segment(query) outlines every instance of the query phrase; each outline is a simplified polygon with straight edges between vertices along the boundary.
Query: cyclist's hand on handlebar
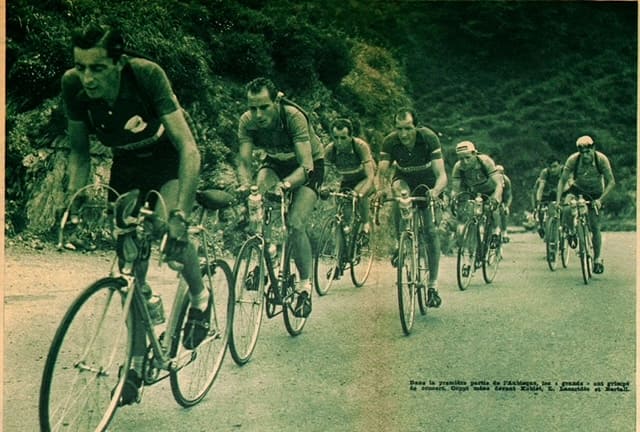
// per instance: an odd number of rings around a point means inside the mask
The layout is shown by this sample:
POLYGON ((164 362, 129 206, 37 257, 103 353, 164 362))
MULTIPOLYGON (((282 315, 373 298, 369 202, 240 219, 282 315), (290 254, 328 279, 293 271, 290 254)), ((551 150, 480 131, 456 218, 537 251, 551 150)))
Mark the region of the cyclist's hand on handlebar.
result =
POLYGON ((186 240, 187 235, 188 223, 186 216, 183 210, 177 209, 173 209, 170 213, 167 225, 168 234, 171 239, 186 240))
POLYGON ((596 212, 599 211, 602 207, 602 203, 600 199, 597 199, 593 200, 593 206, 596 212))

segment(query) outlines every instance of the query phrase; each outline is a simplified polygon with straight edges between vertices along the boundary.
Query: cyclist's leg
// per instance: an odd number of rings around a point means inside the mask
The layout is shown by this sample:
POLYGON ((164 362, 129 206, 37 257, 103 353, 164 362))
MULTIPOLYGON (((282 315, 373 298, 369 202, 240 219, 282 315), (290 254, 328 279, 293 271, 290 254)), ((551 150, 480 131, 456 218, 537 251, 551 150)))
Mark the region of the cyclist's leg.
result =
POLYGON ((596 213, 592 206, 589 207, 588 220, 589 224, 592 234, 592 238, 594 253, 594 273, 602 273, 604 269, 602 260, 601 256, 602 246, 602 239, 600 225, 600 218, 596 213))
MULTIPOLYGON (((368 233, 370 229, 369 216, 369 203, 373 190, 370 190, 359 199, 358 204, 358 211, 360 219, 363 223, 363 230, 368 233)), ((354 189, 357 191, 361 189, 361 185, 367 182, 367 179, 364 179, 357 184, 354 189)))
POLYGON ((307 186, 301 186, 294 191, 290 210, 288 218, 288 226, 290 230, 290 239, 294 248, 294 257, 301 281, 308 281, 310 277, 312 269, 312 257, 311 244, 306 229, 306 223, 309 219, 317 198, 316 192, 307 186))
POLYGON ((439 264, 441 252, 440 245, 440 240, 437 229, 439 218, 439 212, 436 210, 436 221, 433 220, 431 211, 427 209, 422 209, 423 233, 426 244, 427 256, 429 268, 429 277, 427 283, 428 298, 427 303, 429 307, 440 307, 441 300, 437 290, 439 269, 439 264))
MULTIPOLYGON (((400 212, 398 204, 394 200, 392 207, 392 220, 395 232, 395 248, 393 252, 394 257, 392 257, 392 261, 397 258, 397 254, 399 235, 401 231, 401 219, 400 212)), ((398 178, 394 178, 391 185, 391 189, 393 197, 399 197, 405 192, 409 195, 411 191, 408 184, 405 180, 398 178)))

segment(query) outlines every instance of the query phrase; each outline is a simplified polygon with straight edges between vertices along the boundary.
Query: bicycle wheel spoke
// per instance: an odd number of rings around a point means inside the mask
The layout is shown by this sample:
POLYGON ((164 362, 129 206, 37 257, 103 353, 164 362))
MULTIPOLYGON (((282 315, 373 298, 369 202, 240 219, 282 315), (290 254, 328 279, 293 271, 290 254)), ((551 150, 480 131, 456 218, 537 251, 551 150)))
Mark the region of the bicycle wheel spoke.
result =
POLYGON ((350 253, 351 261, 351 278, 355 286, 359 287, 363 286, 368 278, 371 271, 375 255, 374 250, 374 230, 375 224, 370 224, 370 230, 367 234, 362 230, 363 224, 359 224, 356 228, 356 238, 354 239, 350 253))

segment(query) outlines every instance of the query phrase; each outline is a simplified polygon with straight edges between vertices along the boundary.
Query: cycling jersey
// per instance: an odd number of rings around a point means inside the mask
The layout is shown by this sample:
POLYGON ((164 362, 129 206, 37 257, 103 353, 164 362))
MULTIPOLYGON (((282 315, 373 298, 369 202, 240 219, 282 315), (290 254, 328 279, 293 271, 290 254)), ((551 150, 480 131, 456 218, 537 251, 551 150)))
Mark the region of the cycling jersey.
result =
POLYGON ((551 201, 555 200, 557 187, 560 178, 561 170, 559 170, 554 174, 550 168, 542 169, 538 178, 538 182, 541 181, 545 181, 545 183, 542 195, 542 201, 551 201))
POLYGON ((354 137, 351 143, 351 151, 344 153, 338 153, 337 149, 334 143, 329 144, 325 150, 325 156, 327 160, 333 164, 338 172, 342 177, 343 184, 356 184, 360 181, 366 178, 364 163, 374 163, 369 146, 364 140, 354 137))
POLYGON ((295 142, 311 142, 312 160, 324 159, 324 153, 322 144, 315 133, 312 125, 307 119, 304 113, 294 106, 280 103, 280 115, 275 121, 275 126, 270 128, 259 128, 256 121, 248 110, 240 117, 238 129, 238 137, 240 145, 247 142, 252 144, 256 147, 265 151, 269 163, 292 164, 296 159, 294 148, 295 142))
POLYGON ((126 62, 121 72, 119 93, 114 103, 110 105, 102 99, 90 99, 84 90, 78 73, 75 68, 66 71, 62 79, 62 95, 64 108, 68 118, 73 121, 83 121, 103 145, 112 148, 114 157, 109 184, 121 193, 137 187, 142 190, 159 189, 167 181, 178 178, 179 154, 166 135, 160 117, 181 109, 165 73, 157 64, 145 59, 124 57, 126 62))
POLYGON ((603 153, 596 151, 593 159, 591 163, 586 163, 578 151, 570 156, 565 163, 564 170, 567 170, 573 176, 573 183, 569 191, 576 193, 585 194, 595 199, 601 196, 604 190, 604 177, 608 176, 612 177, 612 172, 609 160, 603 153))
POLYGON ((384 138, 380 155, 380 160, 395 163, 396 169, 393 180, 402 179, 414 187, 421 183, 426 184, 432 188, 435 184, 435 177, 431 163, 433 160, 442 159, 442 151, 439 139, 433 130, 423 127, 418 127, 416 130, 416 140, 413 148, 408 149, 400 140, 396 131, 392 132, 384 138))
POLYGON ((452 177, 453 181, 460 184, 462 190, 475 193, 482 193, 488 195, 492 194, 495 190, 496 185, 490 176, 496 171, 495 163, 489 156, 482 154, 476 154, 478 162, 471 168, 467 169, 463 169, 460 161, 455 162, 452 172, 452 177))

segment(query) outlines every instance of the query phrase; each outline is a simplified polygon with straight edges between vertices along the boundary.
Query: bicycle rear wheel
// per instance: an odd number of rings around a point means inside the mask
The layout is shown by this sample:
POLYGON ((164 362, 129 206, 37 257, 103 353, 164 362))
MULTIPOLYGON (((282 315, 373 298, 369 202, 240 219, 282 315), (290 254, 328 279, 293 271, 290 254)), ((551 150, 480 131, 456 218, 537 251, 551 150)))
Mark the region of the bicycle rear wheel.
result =
MULTIPOLYGON (((283 291, 286 293, 283 302, 283 316, 285 327, 288 332, 291 336, 298 336, 302 331, 307 321, 307 318, 295 316, 293 311, 297 301, 297 295, 288 295, 294 292, 296 283, 296 277, 292 270, 295 266, 292 254, 292 247, 289 243, 286 248, 285 263, 285 267, 283 272, 284 276, 282 281, 286 286, 283 291)), ((309 291, 309 296, 312 297, 312 290, 309 291)))
POLYGON ((321 296, 326 295, 341 271, 340 253, 343 248, 343 237, 336 219, 332 217, 324 223, 319 239, 319 243, 314 256, 313 267, 315 291, 321 296))
POLYGON ((577 227, 578 245, 579 249, 578 251, 580 259, 582 275, 584 284, 588 284, 591 276, 591 268, 592 262, 591 251, 589 247, 589 237, 590 233, 587 227, 583 224, 579 223, 577 227))
POLYGON ((127 324, 129 317, 123 307, 124 293, 120 290, 128 284, 121 278, 104 278, 90 285, 70 306, 57 330, 47 357, 42 379, 39 402, 39 416, 41 431, 102 431, 106 429, 117 407, 129 367, 132 339, 132 326, 127 324))
POLYGON ((263 303, 265 298, 264 291, 265 279, 261 241, 257 238, 252 238, 245 242, 237 256, 233 271, 234 289, 234 307, 229 346, 230 352, 236 364, 243 365, 249 360, 255 348, 259 334, 264 311, 263 303))
POLYGON ((458 250, 457 259, 457 282, 460 290, 466 290, 468 287, 475 268, 476 255, 478 242, 476 224, 473 222, 468 222, 465 226, 458 250))
POLYGON ((360 287, 365 284, 370 274, 375 256, 373 238, 375 224, 370 224, 370 229, 368 233, 363 232, 364 223, 359 223, 356 229, 356 236, 351 245, 351 249, 349 253, 351 261, 351 277, 352 281, 356 287, 360 287))
POLYGON ((413 239, 408 233, 403 232, 400 238, 398 254, 397 279, 398 302, 402 329, 405 335, 410 334, 414 322, 415 312, 415 298, 416 264, 413 252, 413 239))
POLYGON ((226 351, 229 336, 233 310, 232 274, 228 264, 222 260, 217 260, 202 268, 202 275, 205 288, 210 291, 211 313, 209 321, 209 330, 205 339, 194 350, 188 350, 183 346, 182 341, 184 334, 183 328, 186 323, 187 312, 190 305, 189 297, 185 296, 180 312, 174 342, 171 352, 175 355, 176 365, 170 374, 171 389, 175 399, 182 407, 190 407, 200 402, 206 395, 213 384, 222 365, 226 351))
POLYGON ((555 271, 557 266, 559 236, 558 231, 558 224, 559 222, 557 218, 553 217, 549 219, 547 227, 547 231, 545 236, 546 252, 546 258, 548 266, 551 271, 555 271))

